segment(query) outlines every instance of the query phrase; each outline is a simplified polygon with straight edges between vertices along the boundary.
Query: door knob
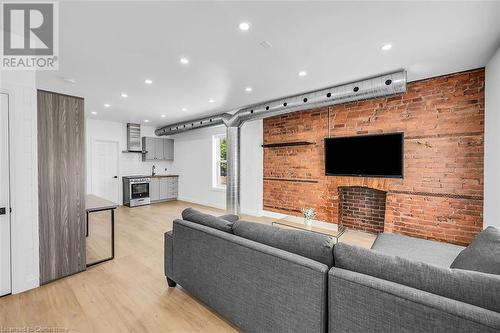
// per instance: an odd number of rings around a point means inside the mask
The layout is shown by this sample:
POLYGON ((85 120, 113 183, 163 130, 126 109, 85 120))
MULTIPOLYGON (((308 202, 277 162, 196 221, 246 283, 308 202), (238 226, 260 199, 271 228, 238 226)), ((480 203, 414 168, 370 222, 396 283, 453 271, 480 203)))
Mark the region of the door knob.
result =
POLYGON ((5 215, 6 213, 6 209, 7 208, 3 207, 1 208, 0 209, 0 215, 5 215))
POLYGON ((113 176, 114 177, 111 177, 115 179, 119 177, 117 176, 113 176))

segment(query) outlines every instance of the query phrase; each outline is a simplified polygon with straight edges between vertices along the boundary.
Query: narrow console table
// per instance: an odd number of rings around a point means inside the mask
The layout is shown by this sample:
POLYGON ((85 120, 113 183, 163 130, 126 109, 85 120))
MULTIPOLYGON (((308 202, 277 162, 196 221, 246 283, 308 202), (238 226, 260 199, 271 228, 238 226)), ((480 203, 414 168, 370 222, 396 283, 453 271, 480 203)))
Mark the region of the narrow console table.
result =
POLYGON ((106 199, 93 195, 86 195, 86 238, 89 234, 89 214, 95 212, 107 211, 109 210, 111 214, 111 256, 86 265, 88 267, 110 260, 114 259, 115 248, 114 211, 118 206, 117 204, 106 199))

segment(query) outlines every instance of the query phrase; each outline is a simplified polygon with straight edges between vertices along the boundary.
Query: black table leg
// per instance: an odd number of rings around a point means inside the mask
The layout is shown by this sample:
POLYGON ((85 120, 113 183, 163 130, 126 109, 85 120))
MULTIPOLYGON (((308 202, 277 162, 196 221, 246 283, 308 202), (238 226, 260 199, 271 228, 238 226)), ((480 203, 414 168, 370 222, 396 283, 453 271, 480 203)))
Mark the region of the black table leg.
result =
MULTIPOLYGON (((113 260, 115 255, 115 220, 114 207, 113 209, 109 209, 97 210, 96 211, 110 210, 111 216, 111 255, 110 257, 85 265, 88 267, 105 262, 111 260, 113 260)), ((89 212, 87 212, 87 236, 88 234, 88 222, 89 212)))
POLYGON ((114 259, 115 253, 115 227, 114 214, 114 210, 111 210, 111 252, 112 254, 110 259, 114 259))

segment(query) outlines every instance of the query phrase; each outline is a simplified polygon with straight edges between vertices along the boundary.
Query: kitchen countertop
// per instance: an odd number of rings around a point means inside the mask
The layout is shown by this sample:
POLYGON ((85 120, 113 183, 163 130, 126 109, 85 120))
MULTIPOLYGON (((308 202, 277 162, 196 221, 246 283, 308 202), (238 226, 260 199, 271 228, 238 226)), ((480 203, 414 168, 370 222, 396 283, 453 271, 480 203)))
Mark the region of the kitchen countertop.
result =
POLYGON ((172 174, 167 174, 165 175, 156 175, 151 177, 153 178, 157 178, 172 177, 177 177, 180 175, 172 174))

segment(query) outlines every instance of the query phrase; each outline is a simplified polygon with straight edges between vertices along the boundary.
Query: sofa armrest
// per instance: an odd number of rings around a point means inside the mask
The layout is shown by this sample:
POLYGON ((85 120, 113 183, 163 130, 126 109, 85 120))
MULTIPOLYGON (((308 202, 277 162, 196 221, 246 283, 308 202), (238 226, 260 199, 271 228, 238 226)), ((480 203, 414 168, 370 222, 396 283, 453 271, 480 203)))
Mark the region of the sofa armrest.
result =
POLYGON ((359 273, 337 268, 331 268, 328 278, 329 302, 329 332, 465 332, 498 332, 500 328, 500 314, 496 312, 396 283, 359 273))
POLYGON ((169 278, 173 278, 173 232, 172 230, 167 232, 164 235, 164 266, 165 276, 168 276, 169 278))

